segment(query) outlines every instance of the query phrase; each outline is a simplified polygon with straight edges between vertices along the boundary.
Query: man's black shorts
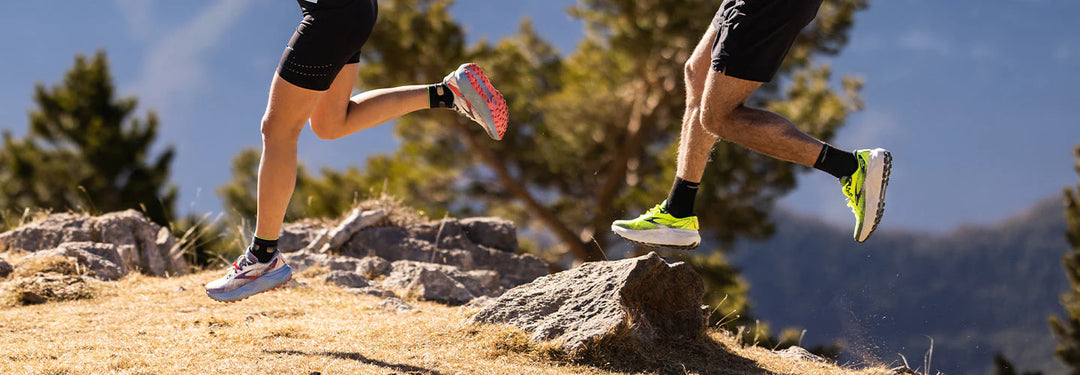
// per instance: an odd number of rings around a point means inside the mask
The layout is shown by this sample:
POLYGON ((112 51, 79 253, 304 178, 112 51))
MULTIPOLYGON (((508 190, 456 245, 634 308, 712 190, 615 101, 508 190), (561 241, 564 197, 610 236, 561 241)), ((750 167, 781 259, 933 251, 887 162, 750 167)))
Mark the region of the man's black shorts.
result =
POLYGON ((718 31, 712 50, 712 68, 729 76, 752 81, 763 82, 771 81, 800 31, 813 20, 823 0, 725 0, 713 19, 713 25, 718 31))
POLYGON ((283 79, 295 85, 308 89, 322 91, 327 90, 344 65, 358 62, 361 48, 370 36, 377 18, 378 9, 377 0, 298 0, 303 14, 303 19, 290 40, 279 64, 277 72, 283 79))

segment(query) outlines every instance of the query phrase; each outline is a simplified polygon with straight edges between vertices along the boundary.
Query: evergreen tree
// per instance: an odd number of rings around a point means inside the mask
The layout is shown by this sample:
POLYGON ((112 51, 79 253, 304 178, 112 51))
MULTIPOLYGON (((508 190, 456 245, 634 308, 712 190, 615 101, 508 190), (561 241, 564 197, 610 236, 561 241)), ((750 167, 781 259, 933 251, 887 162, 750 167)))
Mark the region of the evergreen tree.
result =
MULTIPOLYGON (((1065 318, 1051 317, 1050 324, 1053 332, 1060 339, 1055 352, 1060 361, 1068 367, 1071 374, 1080 374, 1080 185, 1064 190, 1067 228, 1067 239, 1073 250, 1065 256, 1063 262, 1070 285, 1069 291, 1061 297, 1067 316, 1065 318)), ((1080 145, 1074 151, 1076 162, 1075 171, 1080 175, 1080 145)))
POLYGON ((30 127, 24 138, 18 139, 5 130, 0 158, 0 210, 21 210, 25 208, 39 208, 57 210, 111 211, 132 208, 145 212, 155 222, 167 224, 173 209, 177 189, 168 183, 169 169, 174 153, 172 147, 165 147, 155 158, 150 153, 159 125, 157 117, 152 111, 143 120, 134 116, 137 100, 133 98, 116 99, 107 59, 102 50, 90 59, 77 54, 74 66, 66 73, 63 82, 48 88, 41 84, 36 85, 34 97, 37 107, 30 112, 30 127))

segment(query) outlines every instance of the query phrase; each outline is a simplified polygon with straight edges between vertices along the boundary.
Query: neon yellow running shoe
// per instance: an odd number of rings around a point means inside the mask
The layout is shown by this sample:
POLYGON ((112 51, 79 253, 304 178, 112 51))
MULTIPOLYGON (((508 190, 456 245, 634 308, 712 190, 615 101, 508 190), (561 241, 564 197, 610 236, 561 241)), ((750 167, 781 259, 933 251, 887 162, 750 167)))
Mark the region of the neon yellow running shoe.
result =
POLYGON ((698 216, 690 216, 683 218, 677 218, 669 214, 666 210, 666 200, 635 219, 629 220, 617 220, 613 222, 611 228, 614 233, 634 244, 647 247, 662 247, 683 250, 695 249, 700 243, 698 216))
POLYGON ((854 152, 859 165, 855 173, 848 177, 841 178, 840 182, 843 188, 843 192, 847 198, 847 204, 855 215, 856 221, 853 237, 858 242, 865 242, 877 227, 884 212, 886 188, 889 180, 892 158, 890 153, 886 150, 878 148, 858 150, 854 152))

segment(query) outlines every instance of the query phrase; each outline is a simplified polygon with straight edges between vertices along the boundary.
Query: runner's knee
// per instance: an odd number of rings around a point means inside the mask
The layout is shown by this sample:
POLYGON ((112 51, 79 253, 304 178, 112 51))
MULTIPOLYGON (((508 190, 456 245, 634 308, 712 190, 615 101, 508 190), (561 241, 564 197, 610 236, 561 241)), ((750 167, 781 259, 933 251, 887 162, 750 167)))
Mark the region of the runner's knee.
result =
POLYGON ((699 112, 699 119, 703 127, 713 135, 723 138, 729 138, 729 135, 737 130, 738 125, 736 121, 733 121, 733 115, 734 109, 726 109, 710 108, 704 105, 699 112))
POLYGON ((261 132, 264 143, 269 142, 275 142, 290 141, 295 142, 298 138, 305 122, 290 121, 267 114, 263 118, 261 124, 261 132))

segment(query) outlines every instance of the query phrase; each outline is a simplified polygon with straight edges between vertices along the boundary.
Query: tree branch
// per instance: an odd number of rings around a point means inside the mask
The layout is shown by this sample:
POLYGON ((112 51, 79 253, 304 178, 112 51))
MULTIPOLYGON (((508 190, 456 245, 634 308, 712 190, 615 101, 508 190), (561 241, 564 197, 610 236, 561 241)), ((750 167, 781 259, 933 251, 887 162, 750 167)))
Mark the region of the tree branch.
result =
POLYGON ((528 191, 526 187, 511 175, 505 163, 495 155, 493 151, 483 142, 478 142, 473 135, 466 131, 466 125, 458 120, 456 123, 467 144, 496 175, 504 188, 514 196, 523 201, 528 208, 541 219, 544 224, 564 243, 568 246, 571 253, 577 258, 585 261, 602 260, 604 255, 596 249, 586 246, 552 211, 542 204, 528 191))

